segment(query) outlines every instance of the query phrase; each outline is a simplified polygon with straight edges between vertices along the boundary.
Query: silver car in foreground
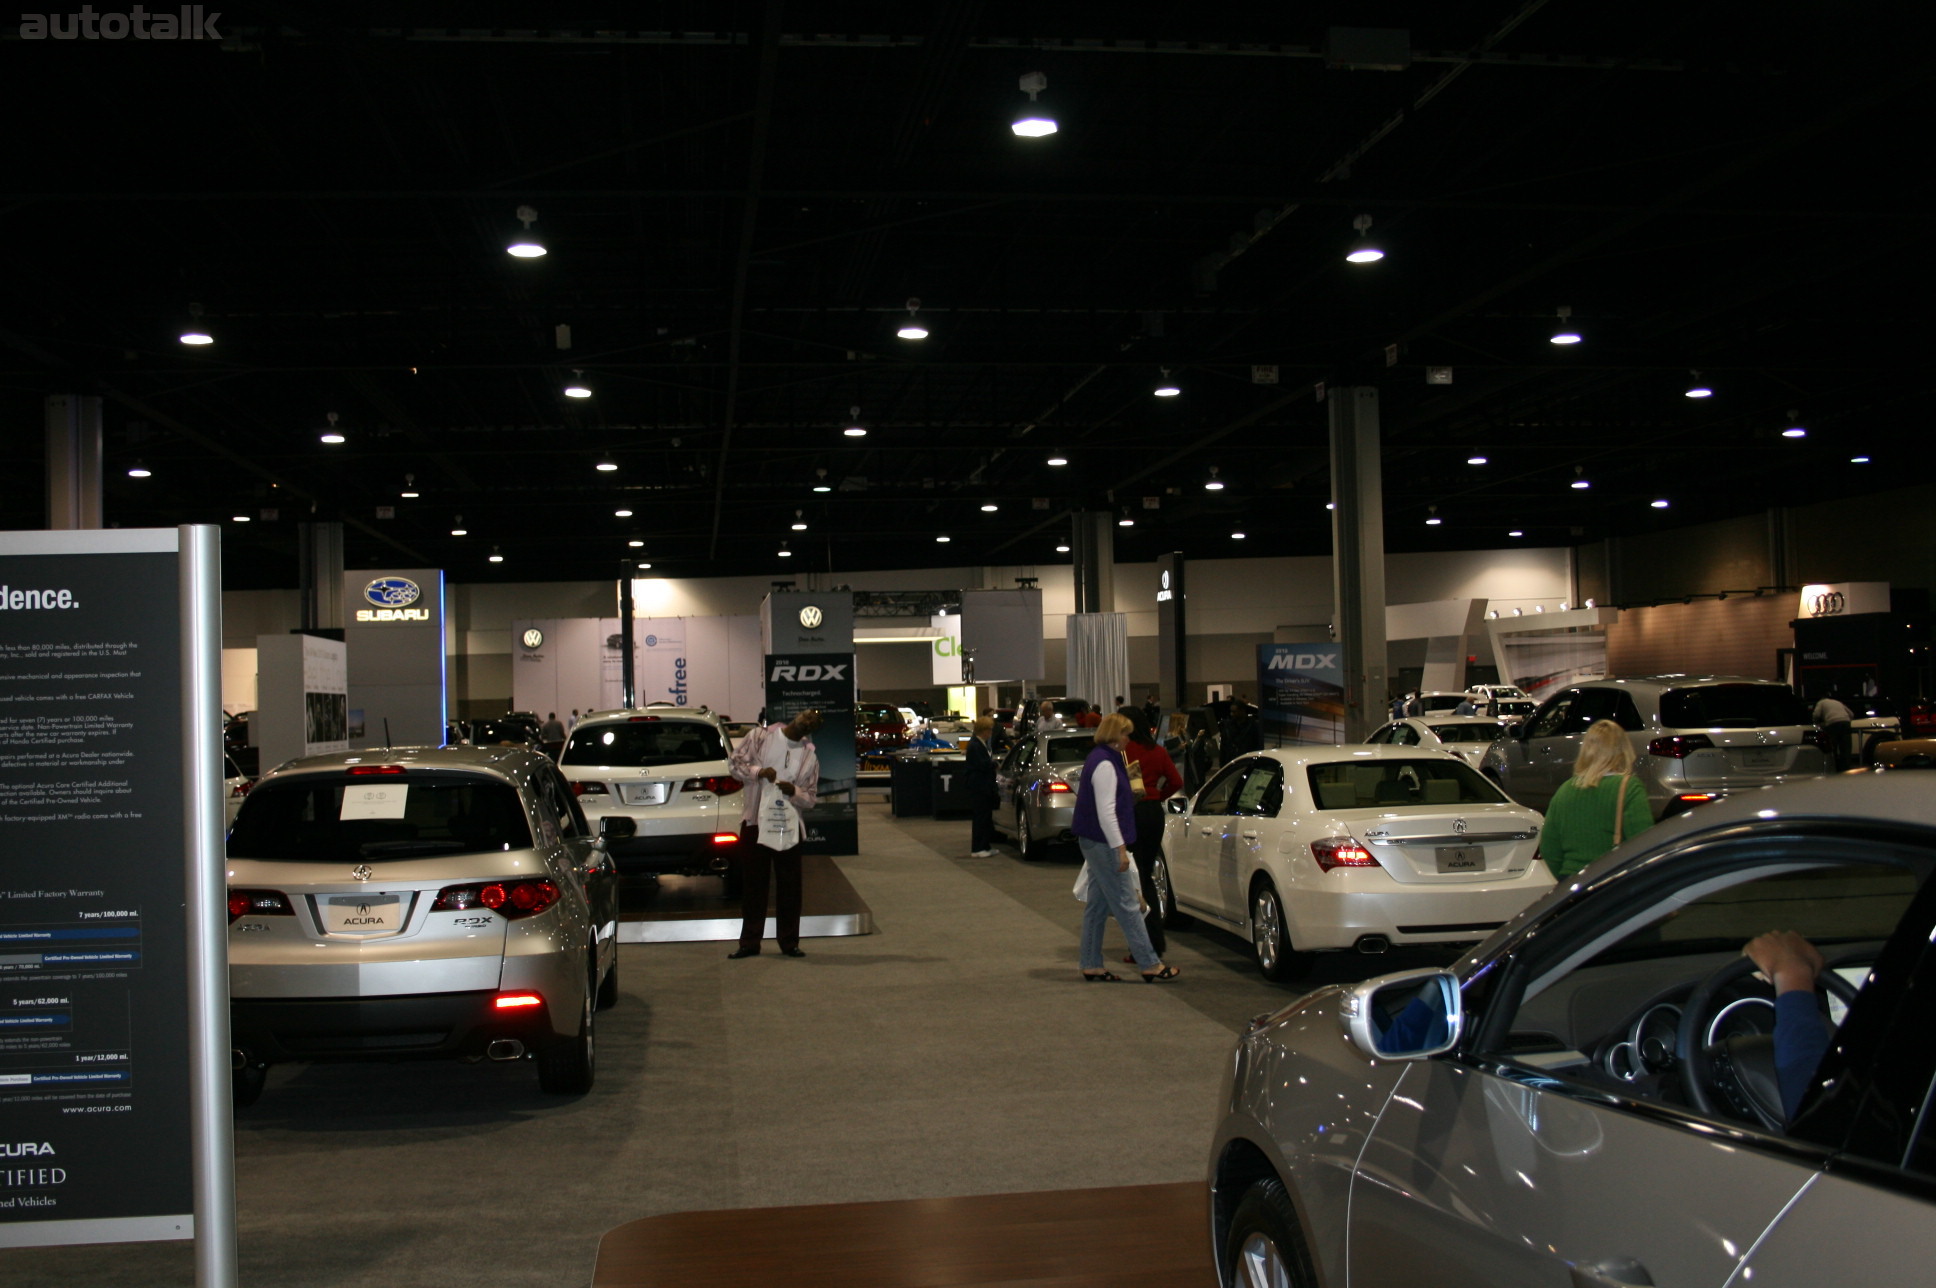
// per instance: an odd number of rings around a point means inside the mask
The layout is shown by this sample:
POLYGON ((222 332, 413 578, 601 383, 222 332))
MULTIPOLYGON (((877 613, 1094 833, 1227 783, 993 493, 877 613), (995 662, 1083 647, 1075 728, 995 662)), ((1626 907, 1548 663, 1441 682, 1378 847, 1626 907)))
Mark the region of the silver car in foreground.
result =
MULTIPOLYGON (((259 1097, 269 1064, 299 1060, 442 1058, 535 1059, 541 1088, 561 1095, 589 1091, 595 1075, 594 1010, 617 1001, 616 881, 603 841, 594 837, 557 767, 542 753, 511 747, 446 747, 337 753, 294 761, 263 777, 247 796, 228 839, 229 968, 235 1099, 245 1105, 259 1097)), ((614 820, 613 836, 629 834, 630 821, 614 820)))
POLYGON ((1287 1286, 1561 1285, 1787 1288, 1839 1283, 1885 1288, 1927 1285, 1936 1248, 1936 1135, 1925 1111, 1936 1091, 1936 1033, 1927 999, 1936 988, 1936 796, 1916 774, 1827 778, 1746 793, 1656 826, 1562 885, 1448 970, 1417 970, 1320 990, 1253 1024, 1231 1061, 1208 1167, 1213 1244, 1222 1284, 1287 1286), (1825 955, 1817 993, 1776 1024, 1776 1006, 1741 947, 1771 928, 1800 931, 1825 955), (1810 1024, 1827 1047, 1817 1063, 1793 1058, 1810 1024), (1777 1075, 1778 1048, 1793 1066, 1787 1087, 1777 1075))
POLYGON ((999 802, 993 817, 997 830, 1012 834, 1019 854, 1024 860, 1041 858, 1047 844, 1069 839, 1076 798, 1075 788, 1083 764, 1095 744, 1093 729, 1031 733, 1010 747, 996 766, 999 802))

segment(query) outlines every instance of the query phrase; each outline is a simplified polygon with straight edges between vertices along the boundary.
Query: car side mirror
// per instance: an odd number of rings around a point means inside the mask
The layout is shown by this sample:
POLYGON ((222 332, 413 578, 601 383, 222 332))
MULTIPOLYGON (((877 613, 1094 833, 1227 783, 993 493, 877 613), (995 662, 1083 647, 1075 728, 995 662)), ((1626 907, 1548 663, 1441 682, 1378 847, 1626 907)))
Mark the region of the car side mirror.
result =
POLYGON ((600 818, 598 834, 600 840, 617 841, 632 839, 636 834, 636 822, 632 817, 621 815, 606 815, 600 818))
POLYGON ((1165 799, 1164 806, 1167 813, 1180 816, 1189 813, 1190 799, 1187 794, 1179 793, 1165 799))
POLYGON ((1419 1060, 1451 1050, 1459 1039, 1463 1025, 1462 1002, 1458 977, 1446 969, 1430 968, 1388 974, 1348 987, 1340 1012, 1353 1047, 1370 1059, 1419 1060))

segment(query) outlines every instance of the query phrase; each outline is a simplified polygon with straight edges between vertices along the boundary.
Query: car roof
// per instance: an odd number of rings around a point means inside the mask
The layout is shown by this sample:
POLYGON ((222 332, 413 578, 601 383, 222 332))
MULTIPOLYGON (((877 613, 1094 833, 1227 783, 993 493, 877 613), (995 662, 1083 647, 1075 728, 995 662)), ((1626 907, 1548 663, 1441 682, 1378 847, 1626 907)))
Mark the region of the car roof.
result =
POLYGON ((1312 765, 1393 760, 1441 759, 1464 766, 1465 762, 1451 753, 1427 747, 1398 747, 1375 744, 1344 744, 1283 747, 1249 753, 1237 760, 1265 757, 1273 758, 1292 768, 1312 765))
POLYGON ((1636 857, 1655 848, 1648 842, 1671 839, 1664 829, 1673 827, 1687 834, 1724 832, 1743 823, 1758 824, 1772 821, 1837 820, 1852 822, 1903 823, 1936 830, 1936 792, 1930 791, 1928 771, 1860 771, 1796 780, 1735 793, 1671 819, 1664 819, 1635 839, 1636 857))
POLYGON ((574 731, 594 722, 624 722, 647 717, 665 718, 669 716, 720 726, 722 722, 719 716, 707 707, 684 707, 669 703, 651 703, 643 707, 594 711, 581 716, 574 731))
POLYGON ((1780 681, 1757 677, 1725 675, 1705 675, 1668 673, 1649 676, 1621 677, 1577 681, 1564 687, 1573 688, 1595 685, 1626 686, 1657 686, 1663 688, 1678 688, 1732 684, 1764 686, 1789 687, 1780 681))
POLYGON ((1497 726, 1501 723, 1498 717, 1481 716, 1433 715, 1409 716, 1395 723, 1415 723, 1433 726, 1481 725, 1488 726, 1497 726))
POLYGON ((477 746, 461 744, 441 747, 420 746, 364 749, 320 754, 288 761, 264 775, 264 779, 318 773, 338 773, 353 766, 396 765, 418 769, 483 772, 511 780, 527 772, 534 764, 549 763, 549 758, 537 750, 521 746, 477 746))

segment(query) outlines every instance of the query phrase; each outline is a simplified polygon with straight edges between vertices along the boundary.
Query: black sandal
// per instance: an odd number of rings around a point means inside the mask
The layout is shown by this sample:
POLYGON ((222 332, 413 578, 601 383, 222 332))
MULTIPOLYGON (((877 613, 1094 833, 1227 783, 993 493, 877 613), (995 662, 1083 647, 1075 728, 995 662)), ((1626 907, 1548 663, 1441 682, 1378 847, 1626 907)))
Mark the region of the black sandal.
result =
POLYGON ((1081 977, 1085 982, 1119 982, 1120 977, 1107 970, 1096 973, 1082 972, 1081 977))
POLYGON ((1181 973, 1179 969, 1171 965, 1165 965, 1155 972, 1142 973, 1142 977, 1146 983, 1155 983, 1173 980, 1179 977, 1181 973))

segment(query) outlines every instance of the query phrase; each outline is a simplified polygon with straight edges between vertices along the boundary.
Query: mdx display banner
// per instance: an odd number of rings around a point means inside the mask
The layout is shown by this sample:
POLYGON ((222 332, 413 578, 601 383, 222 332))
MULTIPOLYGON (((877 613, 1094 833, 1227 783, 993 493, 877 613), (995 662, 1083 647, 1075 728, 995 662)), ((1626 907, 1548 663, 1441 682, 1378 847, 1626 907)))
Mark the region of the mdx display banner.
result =
POLYGON ((785 722, 809 708, 822 711, 823 727, 813 735, 820 771, 816 806, 805 812, 805 852, 836 855, 858 853, 857 800, 857 762, 854 734, 854 705, 856 700, 853 654, 768 654, 764 660, 766 723, 785 722))
POLYGON ((0 534, 0 1247, 192 1237, 190 975, 182 669, 181 555, 175 530, 0 534), (15 553, 39 545, 121 545, 98 553, 15 553))
POLYGON ((1266 745, 1312 744, 1335 745, 1342 741, 1344 730, 1344 676, 1341 647, 1332 641, 1308 644, 1269 644, 1257 646, 1259 705, 1266 745))

